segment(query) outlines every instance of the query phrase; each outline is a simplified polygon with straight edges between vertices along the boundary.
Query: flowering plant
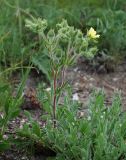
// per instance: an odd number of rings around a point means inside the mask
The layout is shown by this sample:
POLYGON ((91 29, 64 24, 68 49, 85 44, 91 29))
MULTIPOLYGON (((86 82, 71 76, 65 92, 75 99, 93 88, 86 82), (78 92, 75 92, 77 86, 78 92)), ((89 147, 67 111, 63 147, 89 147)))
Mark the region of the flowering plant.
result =
MULTIPOLYGON (((34 32, 38 33, 40 38, 42 39, 43 47, 47 54, 50 60, 50 74, 52 78, 51 89, 51 99, 50 97, 51 102, 47 102, 50 104, 47 105, 52 106, 53 110, 52 114, 53 116, 54 128, 56 125, 56 110, 59 99, 66 84, 65 79, 65 72, 68 66, 73 65, 77 60, 80 56, 90 57, 89 58, 93 57, 97 50, 96 46, 91 47, 90 43, 92 43, 92 39, 96 39, 100 36, 98 35, 97 35, 95 30, 92 28, 88 31, 87 35, 84 36, 81 30, 77 29, 76 30, 73 26, 69 26, 66 20, 62 20, 62 22, 57 24, 56 23, 56 27, 57 28, 48 30, 47 25, 48 27, 48 24, 46 20, 41 20, 40 18, 38 19, 33 19, 32 21, 28 20, 26 20, 26 26, 34 32), (58 80, 59 76, 61 80, 61 82, 62 83, 58 84, 58 80)), ((47 96, 47 101, 48 101, 49 96, 48 98, 47 96)))
MULTIPOLYGON (((56 29, 48 30, 45 26, 47 26, 47 22, 44 20, 42 23, 39 18, 39 21, 35 20, 32 22, 28 20, 27 22, 27 26, 38 33, 43 40, 44 48, 50 60, 50 73, 52 77, 51 87, 43 90, 42 100, 44 107, 45 105, 46 111, 51 114, 42 116, 43 119, 46 118, 46 126, 41 129, 39 123, 32 120, 33 119, 29 116, 30 123, 30 128, 29 124, 25 124, 23 128, 20 133, 24 136, 30 137, 36 145, 37 143, 45 146, 52 149, 56 154, 56 159, 59 160, 69 159, 70 160, 76 159, 77 160, 86 160, 90 159, 94 160, 99 159, 126 159, 126 145, 125 141, 126 135, 126 114, 121 115, 120 100, 120 96, 117 95, 114 100, 111 107, 105 106, 104 99, 105 101, 105 97, 103 92, 99 92, 98 94, 94 93, 91 97, 88 110, 88 112, 84 117, 84 114, 79 114, 78 109, 81 104, 76 102, 80 99, 77 94, 73 94, 73 99, 71 99, 72 95, 71 88, 66 85, 65 78, 65 72, 68 66, 74 64, 79 56, 83 55, 87 57, 92 57, 94 54, 93 49, 90 44, 95 40, 96 42, 99 37, 92 27, 84 37, 81 31, 69 26, 66 20, 64 20, 59 24, 56 25, 56 29), (59 104, 59 98, 65 89, 64 95, 63 102, 59 104), (59 82, 59 78, 61 78, 61 82, 59 82), (44 26, 43 29, 39 26, 44 26)), ((79 111, 82 113, 84 111, 79 111)))

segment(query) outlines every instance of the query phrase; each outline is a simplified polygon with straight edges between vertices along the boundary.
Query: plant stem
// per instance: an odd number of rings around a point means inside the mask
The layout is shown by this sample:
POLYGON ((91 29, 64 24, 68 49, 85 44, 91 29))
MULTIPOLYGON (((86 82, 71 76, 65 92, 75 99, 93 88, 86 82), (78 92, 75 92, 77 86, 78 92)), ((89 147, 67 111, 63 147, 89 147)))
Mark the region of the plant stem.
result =
POLYGON ((53 123, 55 129, 56 126, 56 102, 57 94, 56 96, 57 82, 57 72, 53 70, 53 74, 54 78, 53 83, 54 94, 53 99, 53 123))
POLYGON ((62 72, 61 81, 61 87, 64 83, 65 77, 65 66, 63 66, 62 70, 61 74, 62 72))

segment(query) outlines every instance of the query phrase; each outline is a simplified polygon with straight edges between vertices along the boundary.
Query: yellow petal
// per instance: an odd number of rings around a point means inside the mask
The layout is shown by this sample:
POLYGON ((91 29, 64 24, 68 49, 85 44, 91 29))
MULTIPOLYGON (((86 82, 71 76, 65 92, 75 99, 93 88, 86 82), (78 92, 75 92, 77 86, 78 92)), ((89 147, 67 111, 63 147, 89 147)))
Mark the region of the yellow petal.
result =
POLYGON ((96 34, 98 33, 91 27, 89 31, 87 33, 88 36, 94 39, 97 38, 99 38, 101 36, 96 34))

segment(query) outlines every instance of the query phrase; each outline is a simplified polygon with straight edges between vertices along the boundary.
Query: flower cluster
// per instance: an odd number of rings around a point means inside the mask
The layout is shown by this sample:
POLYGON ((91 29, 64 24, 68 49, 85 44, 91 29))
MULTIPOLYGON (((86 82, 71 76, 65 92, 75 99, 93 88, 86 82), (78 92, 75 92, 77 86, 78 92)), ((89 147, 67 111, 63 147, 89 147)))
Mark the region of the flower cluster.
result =
POLYGON ((26 27, 33 31, 34 32, 40 33, 39 34, 44 32, 47 27, 47 22, 44 18, 43 20, 40 18, 36 19, 31 20, 33 21, 26 19, 26 27))
POLYGON ((55 29, 51 29, 47 32, 45 34, 44 30, 45 31, 47 27, 47 22, 45 19, 43 20, 39 18, 40 19, 33 19, 32 21, 28 20, 26 20, 26 26, 36 33, 40 34, 43 39, 43 43, 45 43, 46 48, 48 51, 50 57, 53 61, 53 64, 65 65, 67 66, 73 64, 78 57, 81 56, 90 57, 92 58, 97 51, 97 47, 92 45, 93 43, 94 42, 90 40, 99 38, 99 34, 98 36, 96 32, 92 27, 87 33, 88 34, 84 36, 81 30, 80 29, 76 29, 72 26, 69 26, 66 20, 62 19, 61 23, 56 24, 56 28, 55 29))
POLYGON ((56 26, 58 31, 58 35, 59 35, 62 41, 67 43, 68 41, 72 41, 72 40, 74 37, 76 31, 75 31, 74 27, 69 26, 66 20, 61 21, 63 22, 57 24, 56 26))

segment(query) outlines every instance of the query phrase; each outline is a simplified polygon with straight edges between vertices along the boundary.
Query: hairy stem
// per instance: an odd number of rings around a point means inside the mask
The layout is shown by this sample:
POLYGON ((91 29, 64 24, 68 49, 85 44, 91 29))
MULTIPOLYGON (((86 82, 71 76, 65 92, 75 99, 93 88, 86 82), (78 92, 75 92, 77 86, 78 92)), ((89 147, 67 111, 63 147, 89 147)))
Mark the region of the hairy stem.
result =
POLYGON ((56 126, 56 102, 57 94, 56 96, 57 82, 57 72, 55 71, 53 71, 53 78, 54 76, 53 85, 54 92, 53 101, 53 123, 55 129, 56 126))

